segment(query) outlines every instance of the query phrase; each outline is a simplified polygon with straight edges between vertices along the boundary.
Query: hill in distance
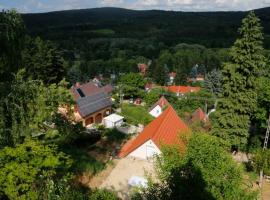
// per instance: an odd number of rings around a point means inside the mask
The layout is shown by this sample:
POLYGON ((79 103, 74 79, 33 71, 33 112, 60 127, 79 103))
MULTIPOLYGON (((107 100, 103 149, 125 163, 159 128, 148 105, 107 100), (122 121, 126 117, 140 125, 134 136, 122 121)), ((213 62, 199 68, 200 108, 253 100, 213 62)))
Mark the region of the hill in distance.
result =
MULTIPOLYGON (((23 14, 23 18, 25 22, 30 35, 38 36, 55 41, 60 41, 74 39, 82 40, 82 39, 111 38, 126 38, 144 40, 152 40, 166 44, 164 45, 172 46, 181 43, 194 43, 203 45, 210 48, 219 48, 231 46, 237 35, 237 30, 241 24, 241 20, 246 16, 248 12, 190 12, 170 11, 152 10, 140 11, 117 8, 94 8, 92 9, 72 10, 33 14, 23 14)), ((265 35, 265 47, 270 49, 270 7, 255 10, 255 13, 260 17, 265 35)))

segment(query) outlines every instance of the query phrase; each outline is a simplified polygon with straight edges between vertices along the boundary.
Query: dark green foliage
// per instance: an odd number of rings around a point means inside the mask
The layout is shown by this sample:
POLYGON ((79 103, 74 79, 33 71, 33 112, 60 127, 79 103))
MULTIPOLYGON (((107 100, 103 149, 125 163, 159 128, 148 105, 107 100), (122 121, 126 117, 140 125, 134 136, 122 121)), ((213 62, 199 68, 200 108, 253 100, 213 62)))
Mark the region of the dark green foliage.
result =
POLYGON ((127 134, 125 134, 119 131, 115 128, 111 129, 105 129, 103 133, 102 132, 103 136, 105 136, 110 143, 116 142, 120 142, 124 140, 125 139, 127 139, 127 134))
POLYGON ((43 41, 38 37, 34 39, 28 38, 25 49, 23 53, 23 59, 24 63, 23 65, 26 69, 27 75, 35 80, 42 80, 46 84, 57 83, 61 81, 64 77, 65 73, 64 61, 60 53, 52 43, 48 41, 43 41))
POLYGON ((257 106, 254 117, 253 115, 252 117, 258 122, 259 127, 264 129, 265 130, 267 123, 266 119, 269 117, 270 105, 270 85, 269 70, 264 72, 267 72, 256 79, 256 83, 257 101, 257 106))
POLYGON ((58 84, 52 84, 46 87, 41 81, 35 80, 24 80, 25 71, 20 71, 16 76, 15 81, 11 84, 11 89, 8 96, 1 102, 1 121, 2 123, 0 135, 0 146, 5 145, 13 145, 17 143, 21 143, 25 137, 33 137, 37 135, 44 134, 50 129, 47 124, 53 123, 53 113, 56 113, 58 110, 58 106, 68 103, 71 104, 72 102, 71 95, 69 91, 66 87, 67 82, 63 81, 58 84))
POLYGON ((163 150, 163 155, 157 159, 158 163, 157 168, 161 182, 150 185, 148 189, 142 191, 142 193, 136 195, 136 199, 164 199, 207 200, 238 200, 243 199, 248 200, 252 200, 256 199, 256 193, 249 191, 249 188, 245 188, 245 184, 243 178, 243 172, 223 147, 218 138, 202 133, 200 133, 193 136, 189 141, 185 155, 180 154, 178 148, 170 147, 165 147, 163 150))
POLYGON ((236 148, 244 148, 246 147, 249 135, 250 122, 251 115, 255 112, 257 104, 256 81, 259 69, 264 69, 266 60, 262 53, 263 49, 262 44, 263 37, 260 24, 260 20, 255 16, 254 12, 250 12, 247 17, 243 21, 242 26, 239 31, 241 37, 237 39, 230 51, 231 61, 226 63, 222 72, 223 79, 222 84, 223 88, 222 97, 218 105, 217 111, 215 114, 216 119, 213 128, 213 133, 222 138, 236 148))
MULTIPOLYGON (((34 35, 40 35, 52 40, 61 40, 61 43, 65 43, 65 46, 80 45, 86 46, 88 43, 82 42, 90 39, 111 38, 136 38, 144 45, 137 51, 142 51, 142 55, 149 57, 147 54, 154 52, 153 49, 161 43, 169 46, 183 42, 191 44, 200 44, 212 48, 229 47, 237 36, 236 31, 240 24, 242 19, 248 12, 186 12, 164 11, 155 10, 143 11, 139 11, 116 8, 98 8, 92 9, 63 11, 51 13, 31 14, 22 15, 28 28, 28 32, 34 35), (104 34, 104 33, 102 30, 106 29, 115 34, 104 34), (42 28, 39 24, 42 23, 42 28)), ((269 18, 269 8, 255 10, 262 19, 268 35, 270 31, 269 18)), ((267 48, 269 46, 269 37, 266 41, 267 48)))
POLYGON ((70 84, 74 85, 77 82, 82 82, 83 79, 81 70, 76 66, 71 67, 68 71, 67 76, 67 80, 70 84))
POLYGON ((186 95, 182 98, 169 99, 169 101, 173 106, 176 110, 180 116, 184 117, 186 112, 189 113, 193 113, 196 109, 200 108, 203 110, 205 110, 207 105, 208 108, 214 107, 215 99, 212 93, 211 93, 206 90, 202 90, 196 93, 190 93, 186 95))
POLYGON ((82 174, 80 173, 86 172, 91 174, 94 175, 101 171, 105 168, 105 163, 96 159, 96 158, 90 155, 86 150, 79 147, 77 147, 74 145, 65 145, 61 147, 61 150, 65 153, 70 156, 70 158, 74 161, 70 169, 73 173, 82 174))
POLYGON ((9 10, 11 11, 6 11, 0 12, 0 42, 1 46, 0 51, 0 73, 1 81, 10 81, 12 72, 13 73, 17 73, 16 72, 20 66, 21 67, 22 62, 21 57, 22 57, 21 52, 24 46, 25 28, 23 21, 20 15, 14 10, 9 10))

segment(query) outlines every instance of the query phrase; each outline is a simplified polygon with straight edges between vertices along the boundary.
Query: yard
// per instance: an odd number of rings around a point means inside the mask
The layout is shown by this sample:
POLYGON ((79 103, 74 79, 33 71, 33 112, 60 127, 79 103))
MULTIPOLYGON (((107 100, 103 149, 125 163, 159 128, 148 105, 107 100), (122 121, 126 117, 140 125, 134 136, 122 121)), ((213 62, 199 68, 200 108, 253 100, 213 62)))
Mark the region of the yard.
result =
POLYGON ((105 178, 99 187, 101 188, 105 188, 110 190, 117 191, 116 192, 120 198, 125 200, 129 199, 132 189, 129 185, 128 182, 129 181, 131 177, 136 176, 141 177, 148 178, 149 176, 155 179, 155 176, 154 163, 144 160, 139 160, 134 158, 128 157, 126 157, 119 160, 117 160, 117 162, 115 166, 105 178))
POLYGON ((96 175, 105 169, 112 164, 112 157, 116 156, 117 152, 120 148, 121 144, 128 139, 128 136, 120 132, 115 129, 104 129, 100 131, 100 135, 90 135, 87 137, 85 136, 76 141, 72 144, 65 145, 61 147, 61 150, 71 157, 73 161, 72 170, 76 176, 78 181, 79 182, 85 185, 88 185, 89 181, 96 175))
POLYGON ((126 119, 127 123, 135 125, 141 124, 146 125, 151 122, 154 118, 149 114, 147 109, 145 108, 147 107, 133 105, 131 104, 123 104, 122 106, 122 110, 121 115, 126 119))

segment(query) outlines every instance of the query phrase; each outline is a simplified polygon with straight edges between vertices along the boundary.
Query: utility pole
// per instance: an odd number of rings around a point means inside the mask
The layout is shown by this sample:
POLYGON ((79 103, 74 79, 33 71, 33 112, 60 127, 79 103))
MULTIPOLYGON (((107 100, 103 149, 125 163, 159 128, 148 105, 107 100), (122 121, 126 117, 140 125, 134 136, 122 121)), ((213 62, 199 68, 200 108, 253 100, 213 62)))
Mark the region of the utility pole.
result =
MULTIPOLYGON (((267 124, 267 128, 264 141, 263 150, 263 151, 267 149, 268 142, 269 138, 270 128, 270 112, 269 114, 269 118, 267 124)), ((260 174, 260 179, 259 184, 260 188, 262 188, 263 180, 263 169, 261 169, 260 174)))
POLYGON ((120 114, 122 111, 122 106, 124 94, 122 92, 122 84, 120 84, 119 87, 119 96, 120 110, 120 114))

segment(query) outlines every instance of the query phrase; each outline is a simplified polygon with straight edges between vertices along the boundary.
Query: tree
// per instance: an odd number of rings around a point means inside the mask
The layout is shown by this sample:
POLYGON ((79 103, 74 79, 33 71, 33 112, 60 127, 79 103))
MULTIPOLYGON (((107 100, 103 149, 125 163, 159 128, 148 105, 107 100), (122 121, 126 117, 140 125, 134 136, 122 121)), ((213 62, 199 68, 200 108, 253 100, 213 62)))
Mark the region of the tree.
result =
POLYGON ((192 113, 197 109, 200 107, 200 109, 201 107, 204 111, 207 104, 207 107, 213 107, 214 105, 215 100, 213 96, 209 91, 205 90, 198 91, 200 92, 186 94, 184 98, 176 99, 174 101, 170 101, 170 102, 176 110, 177 111, 179 115, 184 117, 186 112, 191 113, 192 113))
POLYGON ((239 199, 251 200, 256 199, 257 194, 248 190, 250 188, 245 188, 242 170, 226 151, 220 141, 220 139, 210 135, 202 133, 198 133, 193 135, 188 141, 187 150, 183 153, 179 153, 179 149, 177 147, 171 146, 164 147, 161 156, 157 158, 157 170, 160 181, 157 183, 151 183, 147 189, 136 195, 136 199, 180 199, 191 200, 195 199, 200 200, 232 200, 239 199))
POLYGON ((260 149, 255 152, 254 153, 252 157, 252 164, 255 171, 259 173, 262 169, 264 173, 265 174, 269 176, 270 174, 270 151, 269 149, 263 150, 264 149, 260 149))
POLYGON ((237 39, 230 51, 231 58, 231 62, 225 63, 222 73, 223 78, 222 83, 223 90, 222 97, 219 102, 215 116, 213 126, 213 134, 222 138, 229 143, 230 146, 237 148, 244 148, 246 147, 249 135, 250 121, 251 116, 256 109, 257 103, 256 84, 256 77, 260 68, 265 68, 265 58, 262 53, 263 49, 262 43, 263 37, 260 24, 260 20, 255 16, 254 12, 250 12, 246 18, 242 20, 242 25, 239 31, 241 37, 237 39))
POLYGON ((155 88, 151 90, 151 91, 146 94, 144 99, 146 103, 147 106, 150 107, 156 102, 158 101, 158 100, 161 96, 161 95, 165 93, 165 90, 159 88, 155 88))
POLYGON ((15 80, 12 84, 9 94, 1 103, 1 120, 2 124, 0 131, 0 146, 11 145, 23 142, 24 138, 26 137, 44 134, 50 129, 47 124, 53 124, 54 115, 58 112, 58 106, 63 105, 72 104, 72 100, 70 92, 66 87, 67 83, 63 81, 58 84, 52 84, 48 86, 45 86, 42 81, 25 79, 25 71, 21 70, 16 74, 15 80))
POLYGON ((33 79, 37 79, 41 80, 46 84, 57 83, 61 81, 64 77, 65 73, 65 69, 64 60, 61 56, 61 53, 57 49, 54 44, 48 41, 44 41, 38 37, 34 39, 28 38, 25 49, 23 53, 23 57, 24 65, 26 69, 27 75, 33 79))
POLYGON ((222 91, 222 74, 220 70, 214 69, 206 75, 206 78, 204 83, 204 87, 209 91, 216 97, 220 96, 219 95, 222 91))
POLYGON ((58 152, 55 146, 49 146, 43 145, 35 141, 31 140, 26 140, 23 144, 17 145, 13 148, 14 147, 6 147, 0 151, 0 198, 6 197, 10 199, 38 199, 38 189, 42 183, 48 179, 50 179, 57 175, 59 171, 62 173, 71 166, 71 161, 64 153, 58 152))
POLYGON ((77 82, 81 82, 83 78, 82 77, 82 73, 80 69, 76 66, 71 67, 68 71, 67 75, 67 79, 69 82, 70 83, 73 85, 77 82))
POLYGON ((22 19, 20 15, 14 10, 8 10, 6 11, 0 12, 0 42, 1 46, 0 51, 0 71, 1 81, 10 81, 12 78, 12 73, 16 73, 21 64, 21 57, 22 59, 21 51, 24 47, 25 31, 25 27, 22 19))
POLYGON ((145 84, 145 81, 142 76, 138 73, 129 73, 120 77, 120 81, 119 81, 121 86, 122 92, 125 96, 126 97, 142 97, 145 84))

